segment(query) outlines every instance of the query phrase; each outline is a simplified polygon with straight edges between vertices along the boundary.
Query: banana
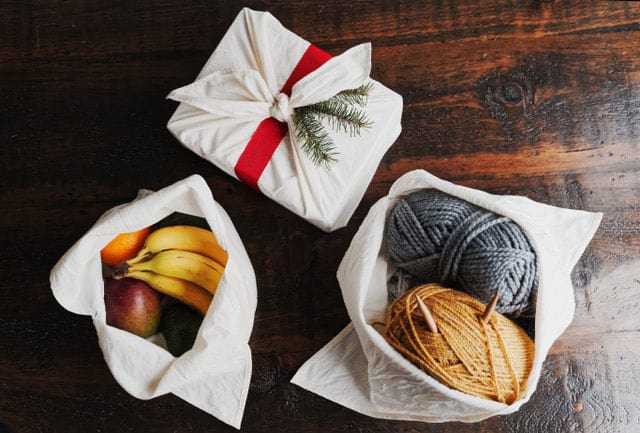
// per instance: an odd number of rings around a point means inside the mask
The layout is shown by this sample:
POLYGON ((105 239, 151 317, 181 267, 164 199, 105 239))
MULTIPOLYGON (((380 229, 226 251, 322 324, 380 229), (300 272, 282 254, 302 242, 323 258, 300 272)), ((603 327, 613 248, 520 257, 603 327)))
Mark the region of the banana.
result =
POLYGON ((209 306, 213 297, 208 291, 197 285, 186 280, 146 271, 130 271, 125 276, 143 281, 156 290, 178 300, 200 312, 202 315, 206 315, 209 306))
POLYGON ((219 245, 215 236, 210 230, 206 230, 198 227, 180 225, 176 226, 169 226, 161 228, 151 233, 146 239, 143 247, 134 258, 126 262, 130 265, 140 262, 148 258, 152 255, 163 251, 172 249, 188 251, 203 255, 217 262, 224 267, 227 264, 228 256, 227 252, 219 245))
POLYGON ((151 259, 129 265, 125 264, 124 268, 116 268, 115 272, 126 275, 132 272, 141 271, 150 271, 162 275, 183 279, 196 284, 207 290, 211 295, 215 295, 216 290, 224 272, 224 267, 209 257, 188 251, 171 249, 156 253, 151 259))

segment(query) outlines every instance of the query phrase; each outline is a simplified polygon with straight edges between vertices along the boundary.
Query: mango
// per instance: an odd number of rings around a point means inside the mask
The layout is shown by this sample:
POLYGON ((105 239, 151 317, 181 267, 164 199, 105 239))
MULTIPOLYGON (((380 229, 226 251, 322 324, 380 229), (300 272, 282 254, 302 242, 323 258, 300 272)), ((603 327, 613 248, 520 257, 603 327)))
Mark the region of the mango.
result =
POLYGON ((107 324, 132 333, 141 337, 146 338, 157 333, 161 316, 161 295, 142 281, 130 278, 110 279, 105 281, 104 296, 107 324))

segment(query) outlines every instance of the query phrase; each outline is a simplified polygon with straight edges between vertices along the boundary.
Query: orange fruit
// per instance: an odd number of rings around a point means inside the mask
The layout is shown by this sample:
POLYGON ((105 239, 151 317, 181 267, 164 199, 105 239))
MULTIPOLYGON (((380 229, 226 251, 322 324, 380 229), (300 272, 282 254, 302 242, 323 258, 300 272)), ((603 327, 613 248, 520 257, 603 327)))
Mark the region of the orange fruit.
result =
POLYGON ((117 236, 101 250, 101 258, 103 262, 111 266, 115 266, 134 257, 143 246, 147 236, 151 232, 151 228, 149 227, 138 231, 120 234, 117 236))

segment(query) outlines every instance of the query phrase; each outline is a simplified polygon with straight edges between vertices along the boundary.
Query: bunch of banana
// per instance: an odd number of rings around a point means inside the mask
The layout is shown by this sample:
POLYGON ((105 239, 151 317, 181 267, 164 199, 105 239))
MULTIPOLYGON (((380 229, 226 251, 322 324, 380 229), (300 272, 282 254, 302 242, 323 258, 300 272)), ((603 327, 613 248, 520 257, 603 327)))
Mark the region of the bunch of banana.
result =
POLYGON ((229 256, 219 244, 211 231, 191 226, 167 226, 154 231, 146 238, 144 246, 135 257, 116 267, 114 271, 114 278, 130 277, 141 280, 160 292, 177 299, 205 315, 221 279, 229 256))

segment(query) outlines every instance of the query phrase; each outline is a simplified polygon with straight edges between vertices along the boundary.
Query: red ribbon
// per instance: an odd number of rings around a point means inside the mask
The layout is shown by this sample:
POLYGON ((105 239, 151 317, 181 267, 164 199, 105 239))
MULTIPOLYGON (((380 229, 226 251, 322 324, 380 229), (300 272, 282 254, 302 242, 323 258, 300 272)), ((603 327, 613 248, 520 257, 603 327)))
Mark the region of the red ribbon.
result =
MULTIPOLYGON (((239 179, 258 191, 258 181, 279 144, 288 132, 287 124, 270 117, 262 121, 247 144, 235 166, 234 171, 239 179)), ((331 55, 317 47, 310 45, 301 58, 280 91, 290 96, 293 85, 302 78, 317 69, 330 59, 331 55)))

